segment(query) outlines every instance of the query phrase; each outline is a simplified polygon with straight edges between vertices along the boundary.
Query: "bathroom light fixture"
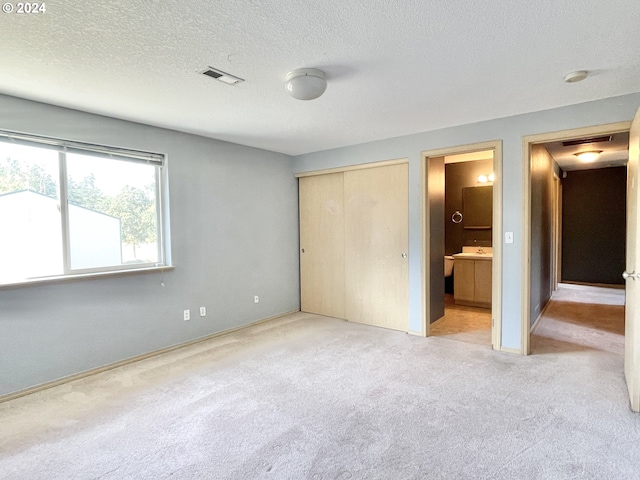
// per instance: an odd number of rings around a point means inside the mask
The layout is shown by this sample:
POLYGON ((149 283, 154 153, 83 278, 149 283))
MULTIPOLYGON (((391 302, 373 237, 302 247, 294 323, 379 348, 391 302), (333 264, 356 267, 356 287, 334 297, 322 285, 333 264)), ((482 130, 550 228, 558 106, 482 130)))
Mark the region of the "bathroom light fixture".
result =
POLYGON ((494 173, 490 173, 489 175, 482 174, 477 177, 477 181, 478 183, 482 183, 493 182, 495 178, 494 173))
POLYGON ((285 80, 285 90, 293 97, 302 100, 311 100, 320 97, 325 91, 327 87, 326 74, 321 70, 310 68, 292 70, 288 73, 285 80))
POLYGON ((567 83, 575 83, 583 80, 587 78, 588 74, 588 72, 584 70, 579 70, 581 71, 574 71, 569 73, 564 77, 564 81, 567 83))
POLYGON ((579 160, 580 162, 585 163, 590 163, 595 161, 599 156, 602 152, 601 150, 596 150, 592 151, 587 151, 581 152, 574 154, 579 160))

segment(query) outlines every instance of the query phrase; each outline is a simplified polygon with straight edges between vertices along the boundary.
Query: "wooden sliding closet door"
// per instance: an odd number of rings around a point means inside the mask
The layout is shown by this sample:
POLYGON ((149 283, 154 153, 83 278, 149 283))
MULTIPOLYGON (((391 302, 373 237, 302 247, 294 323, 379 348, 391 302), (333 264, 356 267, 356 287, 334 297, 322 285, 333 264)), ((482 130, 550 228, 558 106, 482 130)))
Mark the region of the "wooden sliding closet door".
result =
POLYGON ((307 312, 346 319, 345 306, 345 288, 344 209, 344 196, 343 173, 336 173, 299 178, 299 187, 301 298, 301 310, 307 312))
POLYGON ((345 212, 345 236, 346 318, 351 321, 408 332, 408 163, 344 172, 345 212))

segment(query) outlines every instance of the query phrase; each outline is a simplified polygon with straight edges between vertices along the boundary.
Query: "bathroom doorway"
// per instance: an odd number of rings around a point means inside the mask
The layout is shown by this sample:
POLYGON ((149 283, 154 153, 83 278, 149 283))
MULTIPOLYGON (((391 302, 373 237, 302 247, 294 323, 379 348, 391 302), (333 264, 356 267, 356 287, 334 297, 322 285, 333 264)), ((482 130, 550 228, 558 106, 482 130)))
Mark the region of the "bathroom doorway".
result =
POLYGON ((423 265, 423 304, 424 332, 426 336, 445 336, 452 339, 491 346, 500 350, 501 264, 501 142, 484 143, 433 151, 423 152, 423 249, 425 261, 423 265))

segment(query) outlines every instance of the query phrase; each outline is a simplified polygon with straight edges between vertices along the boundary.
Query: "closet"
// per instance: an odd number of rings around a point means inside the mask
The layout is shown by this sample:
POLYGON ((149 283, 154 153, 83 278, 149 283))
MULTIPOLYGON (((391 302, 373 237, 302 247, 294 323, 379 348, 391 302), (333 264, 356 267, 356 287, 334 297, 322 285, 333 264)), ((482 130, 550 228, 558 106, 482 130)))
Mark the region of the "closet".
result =
POLYGON ((301 311, 346 319, 361 323, 404 331, 408 331, 408 166, 406 162, 386 162, 382 165, 373 164, 345 171, 299 176, 300 226, 301 311))

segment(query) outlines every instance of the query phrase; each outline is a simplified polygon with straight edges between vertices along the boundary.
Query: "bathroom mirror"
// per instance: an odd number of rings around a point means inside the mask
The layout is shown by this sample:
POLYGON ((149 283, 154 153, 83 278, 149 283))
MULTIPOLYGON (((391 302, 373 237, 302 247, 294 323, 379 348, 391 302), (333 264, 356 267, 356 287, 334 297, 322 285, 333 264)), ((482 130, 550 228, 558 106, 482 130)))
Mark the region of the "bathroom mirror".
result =
POLYGON ((481 186, 479 187, 469 187, 463 188, 463 212, 464 214, 463 225, 465 229, 486 230, 492 228, 493 196, 493 186, 481 186))

